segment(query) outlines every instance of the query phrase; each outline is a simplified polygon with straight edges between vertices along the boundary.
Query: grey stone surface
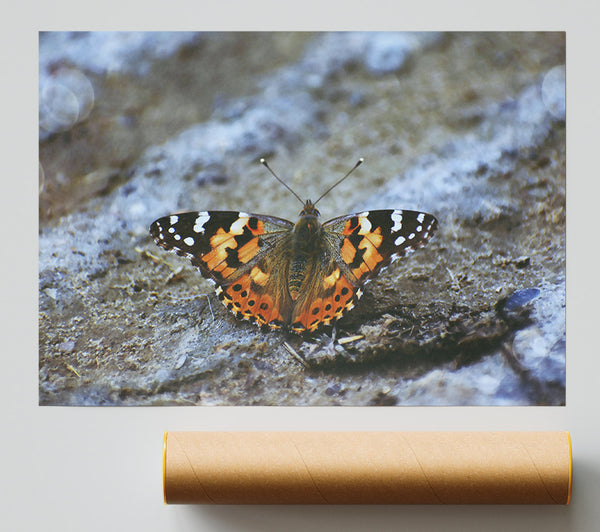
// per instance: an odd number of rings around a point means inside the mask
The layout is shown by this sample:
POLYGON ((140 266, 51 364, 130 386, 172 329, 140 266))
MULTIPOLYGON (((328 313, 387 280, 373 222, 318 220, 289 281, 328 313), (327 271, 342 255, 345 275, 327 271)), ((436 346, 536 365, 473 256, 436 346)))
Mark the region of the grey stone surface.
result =
POLYGON ((565 140, 564 33, 411 34, 396 33, 246 34, 166 35, 83 35, 82 40, 103 39, 98 58, 79 50, 72 36, 51 34, 40 39, 40 66, 57 89, 40 92, 41 110, 47 97, 59 126, 40 132, 40 403, 93 405, 228 404, 304 405, 563 404, 565 397, 565 140), (215 298, 211 287, 189 263, 154 246, 147 229, 154 219, 179 210, 225 209, 264 213, 294 220, 301 206, 256 162, 263 156, 301 197, 316 198, 362 155, 367 162, 318 204, 324 219, 363 209, 404 208, 430 211, 440 219, 440 230, 426 248, 391 266, 367 287, 359 305, 335 327, 312 337, 264 331, 234 318, 215 298))

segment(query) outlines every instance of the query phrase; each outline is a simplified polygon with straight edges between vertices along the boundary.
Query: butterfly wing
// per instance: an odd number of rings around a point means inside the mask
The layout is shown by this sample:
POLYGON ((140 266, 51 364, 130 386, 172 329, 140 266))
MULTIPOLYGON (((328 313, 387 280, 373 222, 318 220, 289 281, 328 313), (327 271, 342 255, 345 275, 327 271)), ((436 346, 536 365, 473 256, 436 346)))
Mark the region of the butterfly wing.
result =
POLYGON ((306 276, 299 297, 295 302, 290 321, 292 330, 297 333, 314 332, 322 325, 328 325, 339 318, 347 311, 352 309, 358 292, 358 297, 360 297, 359 287, 348 275, 343 272, 343 268, 336 260, 330 250, 324 251, 320 256, 309 263, 306 276))
POLYGON ((292 330, 299 333, 315 331, 321 324, 328 324, 340 318, 346 312, 354 307, 356 300, 362 296, 361 286, 376 275, 393 261, 426 244, 437 230, 438 222, 433 215, 417 211, 401 210, 377 210, 348 215, 330 220, 323 225, 323 233, 326 244, 309 266, 301 297, 296 301, 291 318, 292 330))
POLYGON ((374 210, 332 219, 324 224, 324 228, 335 249, 339 250, 339 257, 351 278, 361 285, 371 279, 392 262, 427 244, 438 228, 438 220, 432 215, 418 211, 404 210, 374 210))
POLYGON ((198 267, 203 276, 215 283, 217 296, 237 317, 278 328, 289 320, 291 301, 288 293, 279 287, 286 287, 286 276, 289 269, 289 260, 291 233, 294 223, 280 218, 229 211, 203 211, 169 215, 152 222, 150 232, 159 246, 191 259, 192 264, 198 267))

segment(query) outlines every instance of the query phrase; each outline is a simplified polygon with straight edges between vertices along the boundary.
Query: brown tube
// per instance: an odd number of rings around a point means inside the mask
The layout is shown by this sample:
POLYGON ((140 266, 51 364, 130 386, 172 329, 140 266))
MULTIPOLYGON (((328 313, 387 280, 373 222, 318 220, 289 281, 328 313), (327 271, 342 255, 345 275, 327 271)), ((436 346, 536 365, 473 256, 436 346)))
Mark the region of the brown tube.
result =
POLYGON ((572 469, 570 436, 568 432, 166 432, 164 438, 163 471, 165 503, 220 504, 568 504, 570 500, 572 469))

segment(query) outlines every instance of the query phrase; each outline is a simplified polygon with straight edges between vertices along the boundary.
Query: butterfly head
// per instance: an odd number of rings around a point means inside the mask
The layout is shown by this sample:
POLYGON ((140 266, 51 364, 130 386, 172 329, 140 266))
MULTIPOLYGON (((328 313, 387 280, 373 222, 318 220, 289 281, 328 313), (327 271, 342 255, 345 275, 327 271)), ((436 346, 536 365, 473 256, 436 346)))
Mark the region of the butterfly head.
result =
POLYGON ((294 228, 295 242, 295 249, 298 251, 310 251, 314 246, 315 239, 319 236, 321 229, 321 225, 318 219, 320 214, 311 200, 306 200, 304 207, 301 212, 298 220, 294 228))
POLYGON ((302 210, 300 213, 300 217, 311 217, 316 218, 320 217, 320 213, 313 202, 310 199, 306 200, 306 201, 302 210))

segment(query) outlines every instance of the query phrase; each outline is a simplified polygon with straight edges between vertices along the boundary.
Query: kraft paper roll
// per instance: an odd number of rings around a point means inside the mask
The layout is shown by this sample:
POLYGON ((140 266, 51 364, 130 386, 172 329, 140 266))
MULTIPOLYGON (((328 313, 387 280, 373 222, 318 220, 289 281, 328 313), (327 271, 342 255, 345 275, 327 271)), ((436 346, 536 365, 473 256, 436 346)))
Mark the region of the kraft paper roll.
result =
POLYGON ((166 503, 219 504, 568 504, 570 500, 572 470, 571 445, 569 432, 166 432, 164 438, 163 467, 164 497, 166 503))

